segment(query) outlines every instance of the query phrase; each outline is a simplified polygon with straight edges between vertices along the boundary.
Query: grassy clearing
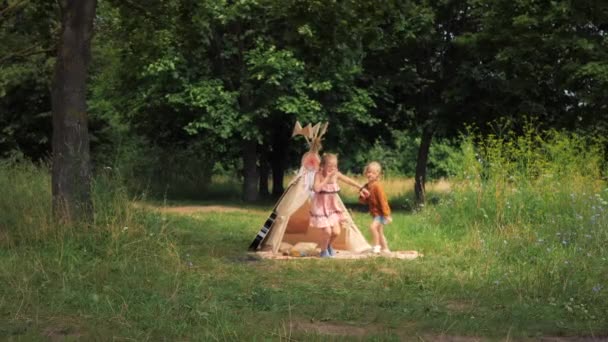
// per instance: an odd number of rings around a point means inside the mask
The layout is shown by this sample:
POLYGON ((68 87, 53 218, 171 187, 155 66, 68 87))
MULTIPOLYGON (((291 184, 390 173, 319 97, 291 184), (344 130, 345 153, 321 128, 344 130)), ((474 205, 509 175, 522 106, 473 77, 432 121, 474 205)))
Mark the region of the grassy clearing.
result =
MULTIPOLYGON (((608 256, 604 247, 608 241, 608 186, 600 180, 601 160, 598 152, 572 137, 556 135, 541 142, 523 141, 493 138, 474 145, 470 141, 463 143, 463 173, 446 192, 437 190, 438 203, 420 212, 397 210, 387 232, 392 250, 420 250, 426 257, 413 261, 382 259, 341 261, 321 260, 261 261, 247 254, 246 248, 266 217, 271 204, 263 204, 255 210, 176 213, 158 211, 132 205, 134 200, 110 175, 100 176, 95 183, 95 223, 71 228, 54 225, 50 217, 50 194, 48 170, 30 165, 0 165, 0 184, 7 195, 0 198, 0 283, 0 340, 82 339, 87 340, 328 340, 373 340, 436 339, 442 336, 467 336, 494 339, 532 339, 542 336, 608 336, 608 256), (568 161, 562 154, 579 158, 568 161), (520 163, 528 155, 528 162, 520 163)), ((387 179, 394 205, 408 196, 405 180, 387 179)), ((369 218, 366 213, 354 210, 354 219, 366 235, 369 218)), ((346 194, 347 203, 354 201, 354 194, 346 194)))

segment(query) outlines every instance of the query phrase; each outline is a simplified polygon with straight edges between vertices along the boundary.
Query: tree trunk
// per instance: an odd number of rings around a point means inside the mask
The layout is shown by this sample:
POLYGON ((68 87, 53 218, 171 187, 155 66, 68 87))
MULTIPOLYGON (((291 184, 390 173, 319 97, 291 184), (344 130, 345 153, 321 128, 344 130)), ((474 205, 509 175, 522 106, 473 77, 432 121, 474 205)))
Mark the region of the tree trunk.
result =
POLYGON ((270 169, 268 159, 269 154, 267 148, 262 147, 263 150, 260 157, 259 178, 259 198, 269 198, 270 194, 268 189, 269 185, 268 181, 270 173, 270 169))
POLYGON ((271 157, 272 176, 273 178, 272 195, 276 198, 280 197, 284 191, 284 174, 288 150, 287 148, 289 140, 289 135, 284 131, 279 129, 275 134, 273 141, 273 149, 271 157))
POLYGON ((257 157, 257 141, 253 140, 244 140, 242 153, 243 161, 243 173, 244 177, 243 190, 243 199, 248 202, 255 201, 258 199, 258 182, 259 178, 258 174, 257 157))
POLYGON ((284 177, 285 163, 284 159, 279 160, 273 158, 272 163, 272 176, 273 180, 272 191, 272 196, 276 198, 280 197, 284 191, 284 187, 283 185, 284 181, 284 177))
POLYGON ((61 28, 51 94, 52 98, 53 133, 52 145, 53 149, 52 182, 53 212, 57 218, 67 223, 92 218, 90 151, 89 147, 88 118, 86 103, 86 90, 87 71, 90 60, 90 47, 97 0, 63 0, 59 2, 61 10, 61 28))
POLYGON ((434 132, 432 126, 427 124, 424 128, 423 131, 419 148, 416 165, 415 184, 415 191, 416 201, 419 206, 424 204, 426 200, 425 195, 425 187, 428 157, 431 143, 434 132))

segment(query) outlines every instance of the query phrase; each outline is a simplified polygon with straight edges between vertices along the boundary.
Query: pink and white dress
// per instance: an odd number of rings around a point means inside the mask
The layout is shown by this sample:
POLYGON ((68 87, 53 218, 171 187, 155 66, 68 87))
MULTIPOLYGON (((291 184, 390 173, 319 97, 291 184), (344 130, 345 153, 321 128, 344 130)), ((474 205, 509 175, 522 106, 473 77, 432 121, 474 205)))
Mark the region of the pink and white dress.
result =
POLYGON ((310 212, 310 225, 314 227, 321 228, 332 226, 346 219, 342 207, 339 202, 338 194, 340 190, 338 183, 330 183, 324 185, 319 192, 315 192, 312 201, 310 212))

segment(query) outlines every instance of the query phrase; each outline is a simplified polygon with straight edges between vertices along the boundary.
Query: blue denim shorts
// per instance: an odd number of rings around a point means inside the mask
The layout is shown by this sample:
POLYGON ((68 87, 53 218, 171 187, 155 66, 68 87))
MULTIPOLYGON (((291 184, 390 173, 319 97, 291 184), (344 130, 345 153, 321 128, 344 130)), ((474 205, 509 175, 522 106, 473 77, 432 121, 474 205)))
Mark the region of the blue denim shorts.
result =
POLYGON ((385 225, 389 223, 387 219, 383 216, 374 216, 373 220, 376 221, 380 222, 381 224, 385 225))

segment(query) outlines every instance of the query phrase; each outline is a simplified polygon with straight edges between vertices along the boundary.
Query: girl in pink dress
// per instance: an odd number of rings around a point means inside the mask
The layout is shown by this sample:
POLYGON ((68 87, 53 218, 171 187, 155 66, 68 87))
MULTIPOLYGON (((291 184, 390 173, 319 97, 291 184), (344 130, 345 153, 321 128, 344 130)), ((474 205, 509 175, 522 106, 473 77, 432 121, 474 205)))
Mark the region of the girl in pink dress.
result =
POLYGON ((314 193, 310 213, 310 225, 323 230, 323 238, 320 245, 321 249, 320 257, 333 257, 335 252, 332 246, 333 242, 340 233, 340 222, 346 219, 343 207, 339 201, 339 194, 340 188, 337 182, 339 180, 357 188, 362 196, 366 197, 370 194, 365 188, 354 180, 342 174, 338 170, 338 159, 336 154, 323 154, 321 161, 320 170, 316 173, 313 186, 314 193))

